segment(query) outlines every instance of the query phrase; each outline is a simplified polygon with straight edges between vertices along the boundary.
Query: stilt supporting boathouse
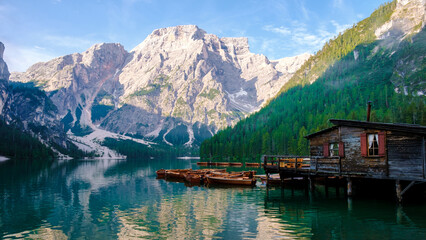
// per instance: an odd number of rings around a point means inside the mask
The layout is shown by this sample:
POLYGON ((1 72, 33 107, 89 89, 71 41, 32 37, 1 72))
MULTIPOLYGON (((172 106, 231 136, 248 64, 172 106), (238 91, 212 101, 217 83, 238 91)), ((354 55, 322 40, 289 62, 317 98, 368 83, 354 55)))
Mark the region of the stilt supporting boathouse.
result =
POLYGON ((347 197, 353 196, 353 180, 373 181, 379 179, 387 182, 392 180, 395 184, 395 191, 398 202, 402 202, 404 194, 414 185, 426 182, 425 173, 426 167, 425 146, 426 127, 412 124, 395 124, 333 119, 329 121, 336 126, 306 136, 310 144, 310 156, 297 156, 263 155, 262 159, 268 180, 271 173, 279 173, 281 179, 297 177, 305 177, 309 179, 310 189, 314 189, 314 180, 320 178, 338 177, 347 181, 347 197))

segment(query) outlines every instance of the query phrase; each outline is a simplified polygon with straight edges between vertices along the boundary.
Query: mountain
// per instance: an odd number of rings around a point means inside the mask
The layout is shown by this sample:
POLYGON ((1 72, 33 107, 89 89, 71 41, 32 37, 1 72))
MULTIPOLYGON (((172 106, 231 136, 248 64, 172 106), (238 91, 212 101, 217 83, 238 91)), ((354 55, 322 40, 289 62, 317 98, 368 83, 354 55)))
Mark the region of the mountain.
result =
POLYGON ((334 62, 342 58, 355 49, 357 45, 373 42, 382 38, 382 45, 396 44, 406 37, 418 32, 424 27, 425 19, 425 0, 413 0, 409 1, 405 0, 395 0, 387 4, 382 6, 372 13, 370 17, 361 21, 335 38, 330 40, 311 58, 303 64, 289 81, 283 87, 279 92, 284 92, 292 87, 299 85, 303 85, 312 83, 325 72, 328 67, 332 66, 334 62))
POLYGON ((94 45, 86 51, 57 58, 50 61, 33 65, 25 73, 12 73, 10 78, 12 82, 32 83, 47 94, 57 108, 65 129, 76 142, 81 141, 88 145, 87 138, 96 141, 101 138, 87 136, 101 130, 145 140, 144 145, 158 144, 196 146, 204 139, 213 135, 218 130, 234 124, 241 119, 257 110, 278 92, 310 55, 306 54, 294 57, 271 61, 262 55, 250 53, 247 38, 220 38, 193 25, 185 25, 154 30, 143 42, 128 53, 120 44, 105 43, 94 45))
POLYGON ((8 95, 7 88, 7 82, 9 78, 10 73, 9 73, 7 65, 3 59, 3 54, 5 49, 4 44, 0 42, 0 114, 1 114, 6 100, 8 95))
POLYGON ((3 59, 3 54, 5 49, 4 45, 0 41, 0 155, 11 157, 24 158, 43 158, 71 156, 84 156, 85 154, 69 141, 63 129, 63 125, 57 117, 58 113, 56 107, 44 92, 28 84, 13 83, 9 82, 9 73, 7 65, 3 59))
POLYGON ((276 97, 266 107, 235 125, 224 130, 202 143, 200 151, 201 157, 218 159, 233 158, 238 161, 242 159, 251 159, 258 160, 262 154, 308 155, 308 143, 304 136, 330 126, 327 119, 334 118, 362 120, 366 115, 366 101, 373 101, 372 121, 410 123, 426 125, 426 99, 425 95, 426 57, 425 0, 422 1, 395 1, 379 7, 372 15, 325 44, 323 48, 307 61, 303 65, 284 86, 276 97))

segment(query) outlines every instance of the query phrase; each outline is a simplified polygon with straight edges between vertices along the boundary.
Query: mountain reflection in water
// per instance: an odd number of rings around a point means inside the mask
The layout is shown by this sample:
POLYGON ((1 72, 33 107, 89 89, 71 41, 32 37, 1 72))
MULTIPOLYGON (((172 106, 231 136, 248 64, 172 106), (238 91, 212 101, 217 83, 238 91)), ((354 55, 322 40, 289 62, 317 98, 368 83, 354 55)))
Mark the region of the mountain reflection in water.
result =
POLYGON ((0 238, 12 239, 16 238, 69 239, 77 238, 104 239, 130 239, 134 238, 157 239, 210 239, 214 238, 237 239, 255 238, 260 239, 282 238, 297 239, 350 239, 381 238, 388 239, 412 237, 418 239, 426 239, 426 221, 423 217, 426 212, 426 206, 417 204, 399 207, 391 200, 355 199, 350 202, 343 196, 343 189, 336 193, 333 188, 329 188, 329 194, 325 194, 324 188, 318 186, 315 192, 309 193, 303 189, 275 188, 268 189, 262 184, 252 188, 210 188, 198 186, 188 187, 181 183, 170 182, 155 179, 155 170, 162 168, 198 168, 193 160, 161 159, 150 160, 140 159, 130 160, 78 160, 49 162, 21 161, 9 161, 0 163, 0 238))

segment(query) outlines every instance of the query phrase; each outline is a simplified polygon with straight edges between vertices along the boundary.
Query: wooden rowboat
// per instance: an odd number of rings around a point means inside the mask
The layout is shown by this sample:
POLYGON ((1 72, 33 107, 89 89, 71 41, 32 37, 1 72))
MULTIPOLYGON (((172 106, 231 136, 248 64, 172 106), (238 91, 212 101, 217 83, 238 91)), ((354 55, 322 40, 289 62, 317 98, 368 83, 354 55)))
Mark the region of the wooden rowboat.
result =
POLYGON ((260 163, 245 163, 245 166, 248 167, 260 167, 260 163))
POLYGON ((197 165, 204 166, 208 166, 209 164, 209 162, 197 162, 197 165))
POLYGON ((219 166, 230 166, 230 163, 226 162, 217 162, 216 165, 219 166))
POLYGON ((253 178, 254 176, 255 174, 256 176, 256 171, 244 171, 240 172, 232 172, 228 174, 239 174, 243 176, 241 177, 246 177, 253 178))
POLYGON ((211 176, 207 176, 206 179, 207 179, 207 183, 210 184, 215 185, 213 184, 224 185, 230 185, 249 186, 253 186, 256 184, 256 180, 254 178, 242 177, 235 177, 237 178, 231 177, 227 177, 211 176))
POLYGON ((165 174, 165 178, 170 179, 180 179, 184 180, 185 178, 185 174, 189 171, 191 171, 191 169, 177 169, 173 170, 166 170, 165 174))
POLYGON ((189 173, 185 175, 185 181, 192 184, 201 184, 202 179, 204 175, 203 174, 189 173))
POLYGON ((239 162, 232 162, 231 161, 230 166, 242 166, 243 164, 239 162))
POLYGON ((225 173, 226 171, 226 169, 206 169, 210 171, 208 172, 215 173, 225 173))
POLYGON ((160 169, 156 171, 157 177, 157 178, 161 179, 165 178, 166 170, 164 169, 160 169))

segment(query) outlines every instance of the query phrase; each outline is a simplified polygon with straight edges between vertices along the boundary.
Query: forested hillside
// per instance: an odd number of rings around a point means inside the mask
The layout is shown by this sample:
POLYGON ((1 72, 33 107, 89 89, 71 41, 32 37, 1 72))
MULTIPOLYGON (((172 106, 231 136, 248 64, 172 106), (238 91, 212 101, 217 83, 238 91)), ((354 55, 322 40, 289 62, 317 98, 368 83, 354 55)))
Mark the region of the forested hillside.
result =
POLYGON ((22 132, 22 130, 12 126, 7 125, 4 121, 0 119, 0 154, 5 156, 19 158, 51 158, 55 156, 54 152, 49 148, 44 145, 37 139, 33 137, 28 134, 22 132))
POLYGON ((339 33, 339 35, 325 43, 322 49, 304 63, 300 69, 295 74, 283 87, 280 92, 281 93, 295 86, 308 84, 314 81, 325 72, 325 70, 335 62, 345 56, 352 51, 360 44, 370 43, 376 40, 375 30, 389 20, 396 6, 396 1, 391 2, 381 6, 368 17, 344 32, 343 34, 339 33))
MULTIPOLYGON (((288 85, 277 98, 270 102, 268 106, 246 119, 239 122, 235 127, 225 129, 203 143, 200 150, 201 158, 225 159, 229 158, 234 161, 257 159, 263 154, 308 154, 308 143, 304 136, 330 126, 328 118, 344 119, 366 120, 366 102, 372 101, 373 108, 371 121, 411 123, 426 125, 426 111, 425 104, 426 98, 423 93, 426 88, 423 82, 426 77, 426 33, 425 29, 416 35, 407 37, 402 42, 390 43, 386 40, 372 41, 368 38, 355 40, 351 43, 346 43, 353 32, 351 29, 324 46, 323 50, 310 60, 316 61, 315 66, 321 64, 314 72, 302 69, 298 76, 292 79, 293 85, 288 85), (333 43, 339 46, 348 46, 347 51, 341 49, 337 50, 332 48, 333 43), (320 77, 314 83, 308 84, 311 77, 318 73, 320 77), (406 83, 401 90, 400 82, 406 83), (321 68, 328 68, 321 74, 321 68), (349 45, 359 45, 352 49, 349 45), (304 70, 306 75, 300 77, 304 70), (361 40, 362 44, 355 44, 361 40), (407 65, 406 69, 400 68, 407 65), (417 94, 412 94, 415 89, 417 94), (330 60, 324 60, 329 56, 330 60)), ((385 21, 384 16, 388 17, 394 3, 382 7, 372 14, 376 19, 368 18, 358 24, 373 25, 370 21, 385 21)))
POLYGON ((13 83, 7 83, 8 101, 6 107, 0 117, 0 156, 5 156, 14 158, 41 159, 59 157, 59 153, 73 157, 78 157, 94 156, 93 153, 84 152, 72 143, 66 140, 61 133, 62 130, 60 125, 49 124, 47 118, 55 119, 56 107, 50 100, 44 92, 31 84, 13 83), (38 124, 34 119, 39 120, 38 124), (56 151, 52 150, 53 147, 56 151))

